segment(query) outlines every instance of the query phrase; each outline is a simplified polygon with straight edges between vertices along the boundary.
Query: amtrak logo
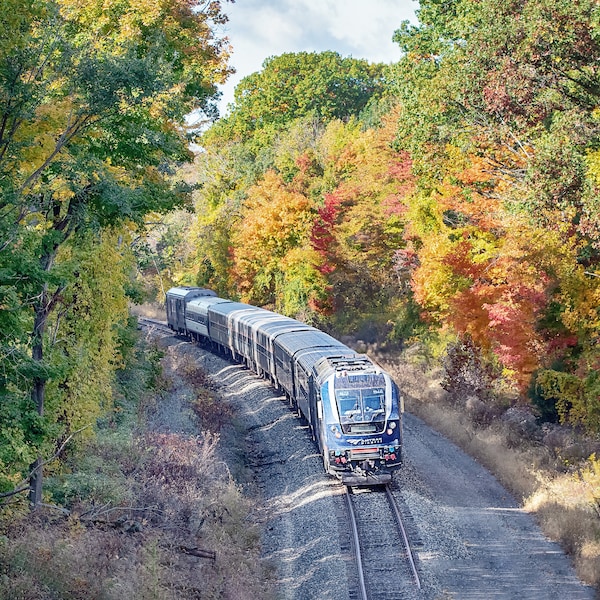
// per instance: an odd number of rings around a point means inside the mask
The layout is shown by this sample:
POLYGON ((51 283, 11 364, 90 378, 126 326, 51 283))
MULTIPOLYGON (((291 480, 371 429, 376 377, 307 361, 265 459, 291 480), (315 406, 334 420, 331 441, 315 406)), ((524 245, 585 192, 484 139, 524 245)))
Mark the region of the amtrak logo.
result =
POLYGON ((366 439, 348 439, 347 441, 351 444, 356 446, 358 445, 362 445, 381 444, 383 440, 381 439, 383 438, 368 438, 366 439))

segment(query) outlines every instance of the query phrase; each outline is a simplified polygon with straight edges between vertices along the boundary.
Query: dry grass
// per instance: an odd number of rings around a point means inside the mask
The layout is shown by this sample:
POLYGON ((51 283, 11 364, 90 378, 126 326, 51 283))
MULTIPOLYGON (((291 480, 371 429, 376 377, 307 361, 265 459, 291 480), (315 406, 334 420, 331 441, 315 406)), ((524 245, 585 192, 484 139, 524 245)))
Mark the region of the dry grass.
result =
POLYGON ((166 321, 166 312, 164 306, 156 303, 146 303, 139 305, 131 304, 129 308, 131 314, 137 316, 156 319, 166 321))
POLYGON ((596 446, 595 440, 577 440, 574 433, 559 429, 543 435, 543 430, 533 432, 529 424, 525 427, 510 419, 488 418, 497 413, 497 406, 485 411, 475 399, 467 400, 462 407, 452 406, 440 385, 441 371, 430 368, 424 361, 378 357, 378 362, 392 374, 404 392, 408 410, 448 437, 489 469, 538 521, 545 535, 558 542, 571 557, 578 575, 584 582, 595 587, 600 593, 600 461, 593 455, 586 459, 596 446))
POLYGON ((198 418, 203 428, 215 432, 221 431, 227 424, 231 423, 234 415, 230 406, 220 401, 218 394, 206 373, 200 368, 192 358, 185 356, 181 361, 178 370, 178 374, 183 377, 194 390, 194 397, 191 403, 192 407, 198 418))
MULTIPOLYGON (((248 600, 273 598, 270 568, 260 558, 260 530, 255 518, 253 501, 243 493, 220 456, 220 433, 206 429, 200 433, 156 428, 157 423, 145 417, 173 396, 169 406, 189 414, 199 413, 201 423, 224 420, 228 414, 221 412, 214 418, 214 407, 206 421, 195 398, 215 397, 202 373, 196 371, 190 361, 185 377, 177 377, 168 372, 162 374, 154 393, 147 393, 128 409, 131 420, 123 419, 123 427, 112 421, 68 466, 72 471, 53 483, 54 502, 62 502, 69 512, 48 508, 0 520, 0 600, 92 599, 181 600, 191 599, 248 600)), ((162 355, 163 366, 171 359, 170 353, 145 352, 154 357, 162 355)))

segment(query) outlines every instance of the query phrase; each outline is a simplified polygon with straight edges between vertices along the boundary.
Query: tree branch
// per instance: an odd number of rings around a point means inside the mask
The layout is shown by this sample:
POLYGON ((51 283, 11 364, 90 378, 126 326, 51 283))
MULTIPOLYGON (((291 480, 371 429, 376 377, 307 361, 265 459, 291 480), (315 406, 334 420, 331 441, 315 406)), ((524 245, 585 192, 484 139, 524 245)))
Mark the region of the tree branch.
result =
MULTIPOLYGON (((91 424, 88 424, 69 435, 54 454, 46 460, 42 461, 33 469, 29 473, 17 486, 15 489, 9 492, 0 493, 0 498, 10 497, 28 490, 30 485, 23 485, 28 482, 29 482, 32 477, 47 464, 56 459, 61 453, 74 436, 91 426, 91 424)), ((0 503, 1 507, 4 503, 0 503)))

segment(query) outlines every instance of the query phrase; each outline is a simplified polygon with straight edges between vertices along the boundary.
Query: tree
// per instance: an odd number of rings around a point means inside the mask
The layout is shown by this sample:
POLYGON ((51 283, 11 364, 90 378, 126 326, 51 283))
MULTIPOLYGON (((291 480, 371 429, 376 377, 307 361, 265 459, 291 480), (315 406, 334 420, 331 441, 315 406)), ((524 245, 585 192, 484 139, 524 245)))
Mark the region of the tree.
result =
MULTIPOLYGON (((244 201, 239 220, 233 228, 232 243, 234 251, 232 268, 238 289, 243 300, 260 305, 271 304, 285 312, 282 278, 288 276, 295 280, 294 286, 301 288, 296 292, 308 298, 311 290, 302 291, 316 276, 311 272, 310 263, 304 265, 304 269, 299 269, 306 257, 299 250, 308 248, 310 226, 314 217, 314 209, 310 200, 300 193, 287 189, 279 175, 269 170, 260 182, 248 190, 248 198, 244 201)), ((299 306, 299 302, 289 298, 285 304, 299 306)))
MULTIPOLYGON (((571 7, 555 0, 500 2, 496 0, 443 2, 424 0, 419 7, 419 25, 403 24, 394 37, 406 53, 395 69, 394 86, 403 108, 398 123, 397 147, 410 152, 418 190, 408 201, 406 236, 414 251, 412 284, 415 296, 431 322, 459 336, 468 335, 490 362, 504 366, 504 376, 517 385, 522 401, 534 372, 556 399, 558 389, 587 390, 587 407, 595 384, 586 374, 596 359, 590 340, 597 336, 597 318, 591 299, 597 296, 598 280, 594 275, 598 261, 598 184, 594 177, 594 153, 598 140, 599 46, 596 3, 587 0, 571 7), (579 387, 553 385, 552 365, 579 379, 579 387)), ((583 414, 584 401, 578 400, 573 414, 583 414)))
POLYGON ((358 315, 368 313, 372 315, 384 311, 398 291, 398 281, 393 268, 395 253, 405 245, 403 236, 404 230, 405 197, 413 191, 410 157, 405 153, 398 153, 392 147, 398 111, 393 111, 376 127, 363 129, 360 123, 352 120, 345 124, 335 120, 330 123, 319 142, 319 150, 323 156, 323 188, 333 188, 327 192, 312 230, 312 245, 321 257, 319 268, 329 282, 332 297, 331 302, 341 313, 358 315))
POLYGON ((261 70, 243 79, 235 89, 235 99, 230 115, 218 122, 207 135, 207 140, 228 140, 245 141, 255 136, 259 145, 265 145, 273 139, 273 135, 297 118, 311 115, 322 121, 334 119, 346 119, 353 115, 358 115, 371 99, 383 91, 384 81, 384 65, 373 65, 364 60, 341 57, 337 52, 327 51, 319 53, 287 53, 266 59, 261 70))
MULTIPOLYGON (((12 31, 0 46, 0 225, 5 236, 0 251, 4 293, 11 306, 19 305, 20 327, 30 327, 29 340, 19 328, 10 329, 2 345, 10 350, 27 346, 31 355, 24 368, 18 365, 13 374, 19 372, 29 386, 37 423, 46 423, 45 398, 47 383, 56 373, 46 353, 48 326, 53 311, 64 304, 76 277, 61 266, 61 248, 71 241, 86 240, 91 232, 131 222, 141 226, 145 214, 152 210, 164 211, 187 200, 188 190, 171 177, 176 163, 190 159, 183 122, 186 114, 197 108, 210 112, 210 101, 216 94, 215 84, 226 76, 226 46, 213 35, 212 24, 224 22, 219 1, 200 5, 190 0, 168 0, 159 4, 130 1, 109 4, 95 0, 79 2, 64 0, 37 2, 10 0, 15 12, 3 11, 3 29, 12 31)), ((32 474, 31 499, 33 506, 41 502, 41 457, 37 458, 32 474)), ((22 400, 15 401, 14 424, 31 413, 22 400)), ((4 394, 12 395, 16 386, 14 379, 3 383, 4 394)), ((28 446, 40 449, 41 439, 28 439, 28 446)))
MULTIPOLYGON (((253 221, 244 207, 249 195, 265 184, 270 170, 278 174, 287 193, 304 195, 315 207, 322 201, 322 193, 330 191, 334 183, 323 172, 325 160, 318 145, 327 122, 335 118, 346 122, 356 116, 384 90, 384 65, 371 65, 366 61, 343 57, 334 52, 312 53, 300 52, 267 59, 262 70, 244 79, 236 89, 235 102, 229 115, 215 123, 200 140, 204 150, 198 161, 198 176, 199 188, 196 194, 197 219, 192 232, 198 247, 198 257, 186 268, 195 272, 197 283, 211 287, 226 295, 235 296, 239 293, 239 282, 243 280, 245 293, 254 286, 253 277, 260 275, 263 279, 265 295, 257 294, 257 301, 270 302, 286 297, 285 307, 298 305, 291 297, 313 298, 313 291, 306 295, 297 291, 304 286, 296 276, 293 284, 281 279, 281 267, 262 273, 247 268, 239 252, 234 252, 233 245, 244 225, 238 225, 240 219, 253 221), (274 275, 277 270, 280 293, 273 293, 274 275)), ((321 277, 312 264, 306 271, 294 267, 297 277, 311 279, 310 289, 321 277)), ((188 280, 185 267, 180 275, 180 280, 188 280)), ((315 258, 314 252, 308 248, 306 255, 315 258)), ((306 305, 300 312, 312 313, 306 305)), ((283 238, 287 235, 282 231, 279 235, 283 238)))

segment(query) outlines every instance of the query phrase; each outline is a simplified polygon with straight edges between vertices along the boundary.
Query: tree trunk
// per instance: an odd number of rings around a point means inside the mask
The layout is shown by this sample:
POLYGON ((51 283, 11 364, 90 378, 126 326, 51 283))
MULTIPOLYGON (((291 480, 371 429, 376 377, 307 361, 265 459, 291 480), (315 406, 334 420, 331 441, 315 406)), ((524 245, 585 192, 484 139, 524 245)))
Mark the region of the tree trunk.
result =
MULTIPOLYGON (((34 326, 32 334, 32 360, 40 366, 43 360, 43 343, 51 302, 48 296, 48 285, 44 284, 43 290, 40 296, 39 301, 35 303, 35 313, 34 326)), ((39 453, 37 458, 31 467, 29 498, 31 508, 35 509, 42 503, 43 481, 43 465, 42 458, 39 453)), ((40 374, 44 371, 39 367, 33 381, 31 396, 34 405, 39 416, 43 418, 44 412, 45 389, 47 378, 40 374)), ((50 269, 54 258, 50 255, 42 258, 42 264, 46 272, 50 269)))

